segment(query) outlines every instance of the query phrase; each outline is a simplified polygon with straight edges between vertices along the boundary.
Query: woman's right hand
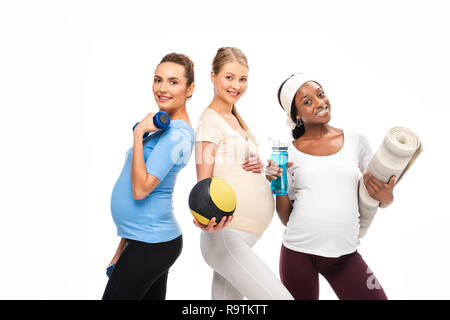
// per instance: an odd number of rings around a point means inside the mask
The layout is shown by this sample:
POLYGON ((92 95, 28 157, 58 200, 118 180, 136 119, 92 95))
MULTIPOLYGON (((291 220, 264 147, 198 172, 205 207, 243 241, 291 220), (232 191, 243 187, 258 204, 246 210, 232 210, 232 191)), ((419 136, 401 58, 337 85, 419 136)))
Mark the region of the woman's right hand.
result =
MULTIPOLYGON (((266 179, 270 182, 272 181, 270 180, 276 179, 282 175, 282 173, 283 169, 279 167, 277 163, 274 161, 269 159, 265 171, 266 179)), ((290 168, 293 164, 293 162, 288 162, 287 164, 287 168, 290 168)))
POLYGON ((134 131, 134 132, 140 136, 147 132, 153 132, 158 130, 154 124, 153 119, 153 118, 155 114, 156 113, 150 112, 138 123, 134 131))
POLYGON ((216 218, 214 217, 210 220, 209 224, 206 226, 202 224, 195 218, 194 218, 193 222, 196 226, 204 231, 209 232, 215 232, 219 231, 228 226, 228 225, 233 219, 233 215, 232 215, 228 217, 228 218, 224 216, 218 224, 214 225, 216 218))

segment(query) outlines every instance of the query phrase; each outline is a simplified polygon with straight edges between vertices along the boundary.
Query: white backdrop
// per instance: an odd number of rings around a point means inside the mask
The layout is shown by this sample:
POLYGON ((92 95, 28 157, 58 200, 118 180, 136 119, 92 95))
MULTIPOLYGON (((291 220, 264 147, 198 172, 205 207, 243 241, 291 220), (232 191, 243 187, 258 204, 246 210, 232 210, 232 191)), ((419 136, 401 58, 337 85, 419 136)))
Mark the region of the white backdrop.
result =
MULTIPOLYGON (((253 2, 173 1, 168 2, 130 1, 0 1, 0 127, 2 154, 1 158, 0 245, 0 299, 100 299, 107 281, 105 269, 119 242, 109 208, 111 192, 123 166, 126 151, 132 144, 132 126, 156 107, 151 90, 153 72, 160 58, 172 51, 188 54, 195 62, 196 88, 188 107, 191 122, 195 128, 200 114, 212 99, 213 90, 209 77, 211 62, 217 49, 222 46, 237 46, 246 54, 250 64, 249 89, 236 106, 261 144, 260 155, 264 162, 270 155, 269 135, 290 139, 276 95, 279 84, 293 72, 304 71, 318 75, 331 101, 333 127, 354 128, 366 133, 375 151, 390 127, 400 125, 412 129, 423 141, 425 150, 396 190, 394 204, 379 212, 359 250, 391 299, 449 299, 449 268, 450 218, 447 204, 449 173, 447 168, 450 106, 447 98, 450 46, 447 38, 449 5, 443 1, 254 1, 253 2)), ((174 196, 175 214, 184 234, 184 250, 169 274, 167 299, 209 299, 212 272, 202 258, 199 247, 199 230, 193 224, 187 201, 190 188, 196 183, 195 166, 194 157, 179 175, 174 196)), ((278 276, 279 253, 283 228, 275 213, 273 221, 254 249, 278 276)), ((325 280, 321 277, 321 299, 337 299, 325 280)))

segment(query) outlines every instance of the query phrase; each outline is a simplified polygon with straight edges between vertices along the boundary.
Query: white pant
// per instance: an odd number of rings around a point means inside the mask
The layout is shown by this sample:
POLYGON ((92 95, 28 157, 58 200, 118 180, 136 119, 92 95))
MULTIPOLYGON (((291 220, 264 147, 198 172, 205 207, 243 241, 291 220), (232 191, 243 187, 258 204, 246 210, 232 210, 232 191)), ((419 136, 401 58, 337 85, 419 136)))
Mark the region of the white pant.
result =
POLYGON ((253 252, 252 248, 258 239, 258 236, 242 231, 228 227, 215 233, 201 232, 200 240, 202 255, 210 267, 214 269, 212 288, 212 300, 240 300, 245 297, 250 300, 291 300, 293 297, 281 282, 258 256, 253 252))

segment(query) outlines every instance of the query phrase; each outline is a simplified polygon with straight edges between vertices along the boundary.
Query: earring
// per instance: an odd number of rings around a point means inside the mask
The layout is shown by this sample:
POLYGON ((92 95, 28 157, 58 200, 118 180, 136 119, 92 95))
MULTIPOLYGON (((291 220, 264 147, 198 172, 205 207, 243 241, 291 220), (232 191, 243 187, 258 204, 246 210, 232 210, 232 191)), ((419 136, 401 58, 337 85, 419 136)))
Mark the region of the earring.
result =
POLYGON ((299 127, 303 126, 303 123, 301 119, 300 118, 296 118, 296 126, 299 127))

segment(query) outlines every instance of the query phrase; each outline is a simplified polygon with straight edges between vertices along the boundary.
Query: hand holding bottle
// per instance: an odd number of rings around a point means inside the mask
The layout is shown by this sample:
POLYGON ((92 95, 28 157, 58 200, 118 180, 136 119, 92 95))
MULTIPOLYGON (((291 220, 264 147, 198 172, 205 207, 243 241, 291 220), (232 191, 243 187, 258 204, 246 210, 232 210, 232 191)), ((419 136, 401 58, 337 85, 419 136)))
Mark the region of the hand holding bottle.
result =
POLYGON ((288 145, 279 141, 278 142, 272 139, 273 145, 272 143, 272 148, 271 161, 275 162, 278 168, 275 175, 275 179, 271 179, 270 187, 272 194, 277 195, 286 195, 288 192, 287 168, 288 158, 288 145), (281 168, 280 176, 277 175, 281 168))
MULTIPOLYGON (((279 167, 277 163, 276 162, 272 160, 268 160, 268 163, 265 169, 266 180, 267 179, 270 183, 273 179, 277 179, 277 178, 282 176, 283 172, 283 169, 279 167)), ((288 162, 286 166, 287 170, 289 168, 293 165, 293 162, 288 162)))

